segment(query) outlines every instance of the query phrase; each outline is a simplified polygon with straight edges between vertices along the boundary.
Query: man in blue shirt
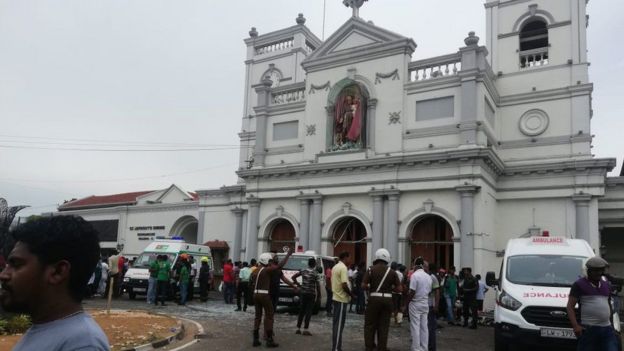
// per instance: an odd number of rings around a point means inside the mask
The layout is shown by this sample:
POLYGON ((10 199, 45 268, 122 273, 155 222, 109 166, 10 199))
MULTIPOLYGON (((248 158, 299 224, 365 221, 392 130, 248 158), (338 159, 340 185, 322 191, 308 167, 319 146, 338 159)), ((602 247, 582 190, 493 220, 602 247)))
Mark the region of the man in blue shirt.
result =
POLYGON ((83 311, 81 303, 89 278, 99 258, 100 250, 98 235, 91 225, 80 217, 68 216, 57 216, 32 220, 17 227, 12 233, 15 244, 8 257, 6 266, 0 274, 1 287, 0 292, 0 302, 5 311, 28 314, 33 321, 33 325, 25 334, 13 350, 18 351, 43 350, 50 351, 75 351, 80 350, 103 351, 111 349, 104 333, 92 318, 83 311))

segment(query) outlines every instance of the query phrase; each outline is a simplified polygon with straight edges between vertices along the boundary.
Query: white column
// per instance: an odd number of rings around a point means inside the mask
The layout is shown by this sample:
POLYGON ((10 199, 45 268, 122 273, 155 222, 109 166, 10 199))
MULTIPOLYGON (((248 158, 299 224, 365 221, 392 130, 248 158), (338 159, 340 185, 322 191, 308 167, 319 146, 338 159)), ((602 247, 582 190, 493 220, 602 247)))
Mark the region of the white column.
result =
POLYGON ((460 193, 461 203, 461 223, 460 227, 461 233, 461 239, 460 260, 461 268, 468 267, 474 268, 474 195, 479 189, 479 187, 473 185, 459 186, 455 189, 460 193))
POLYGON ((592 196, 589 194, 584 194, 575 194, 572 198, 575 204, 576 214, 576 230, 575 237, 586 241, 591 244, 590 232, 589 217, 589 204, 592 196))
POLYGON ((248 198, 248 204, 249 208, 248 213, 247 243, 246 246, 246 260, 249 261, 253 258, 258 258, 258 236, 259 214, 260 200, 256 198, 248 198))
POLYGON ((321 234, 322 212, 322 197, 320 196, 312 199, 312 206, 310 222, 309 243, 310 250, 314 250, 315 252, 320 253, 321 247, 321 234))
POLYGON ((398 257, 398 236, 399 206, 399 191, 394 193, 388 193, 388 240, 385 244, 385 246, 389 251, 391 255, 393 261, 397 261, 398 257))
POLYGON ((235 214, 235 230, 232 250, 230 256, 233 261, 240 261, 241 257, 242 236, 243 232, 243 216, 244 210, 237 208, 231 211, 235 214))
POLYGON ((258 105, 256 108, 256 141, 254 147, 254 165, 259 166, 263 166, 266 153, 267 117, 268 119, 268 114, 267 109, 269 104, 272 81, 267 77, 262 80, 261 85, 257 86, 255 89, 258 95, 258 105))
POLYGON ((378 193, 371 194, 373 202, 373 207, 372 246, 372 250, 373 254, 380 248, 382 247, 383 231, 383 212, 384 214, 383 205, 383 195, 378 193))
POLYGON ((310 203, 309 199, 300 199, 300 206, 299 241, 299 245, 303 246, 303 250, 308 250, 310 246, 309 238, 310 220, 310 203))

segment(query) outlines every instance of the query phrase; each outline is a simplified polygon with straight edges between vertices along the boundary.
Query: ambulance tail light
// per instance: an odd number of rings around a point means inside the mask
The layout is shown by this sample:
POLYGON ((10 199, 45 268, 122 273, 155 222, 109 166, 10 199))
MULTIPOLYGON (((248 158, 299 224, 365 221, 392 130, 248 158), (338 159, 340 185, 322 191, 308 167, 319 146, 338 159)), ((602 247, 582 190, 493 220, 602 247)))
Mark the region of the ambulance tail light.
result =
POLYGON ((543 237, 548 237, 550 236, 549 231, 543 231, 542 234, 543 237))

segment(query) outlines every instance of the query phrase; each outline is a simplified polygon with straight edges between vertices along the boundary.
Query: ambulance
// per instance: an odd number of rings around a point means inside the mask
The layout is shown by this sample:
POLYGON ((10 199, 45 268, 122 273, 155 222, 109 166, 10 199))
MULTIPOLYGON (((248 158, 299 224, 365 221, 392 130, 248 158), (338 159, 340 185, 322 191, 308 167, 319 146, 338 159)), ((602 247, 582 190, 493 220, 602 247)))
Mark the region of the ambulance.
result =
MULTIPOLYGON (((295 273, 308 268, 308 262, 310 258, 315 258, 316 262, 316 270, 317 270, 321 296, 317 300, 312 312, 317 314, 321 307, 325 307, 327 297, 325 276, 324 273, 328 268, 331 269, 335 262, 334 257, 328 256, 322 256, 312 251, 306 251, 293 253, 282 270, 284 276, 290 280, 295 273)), ((293 289, 281 281, 278 300, 278 306, 284 306, 297 307, 300 303, 299 295, 295 293, 293 289)), ((278 262, 284 258, 285 253, 278 253, 277 258, 278 262)), ((302 277, 297 277, 297 283, 302 284, 302 277)))
MULTIPOLYGON (((551 236, 545 231, 543 235, 526 238, 512 239, 508 242, 498 280, 493 272, 487 273, 486 284, 495 287, 496 295, 495 320, 495 351, 508 351, 511 345, 544 346, 557 350, 575 347, 577 340, 568 318, 566 307, 571 286, 580 277, 584 274, 585 262, 596 254, 585 240, 551 236)), ((615 312, 613 321, 619 333, 620 325, 618 316, 615 312)))
MULTIPOLYGON (((155 261, 158 255, 166 255, 173 269, 178 259, 179 255, 185 253, 193 257, 198 271, 201 264, 201 257, 208 257, 208 265, 214 270, 213 263, 210 247, 206 246, 186 243, 180 238, 173 238, 170 240, 158 240, 149 244, 136 260, 134 264, 126 273, 123 279, 122 289, 128 293, 130 299, 134 299, 138 294, 143 295, 147 295, 148 282, 150 274, 149 269, 150 265, 155 261)), ((198 290, 198 282, 195 280, 195 290, 198 290)))

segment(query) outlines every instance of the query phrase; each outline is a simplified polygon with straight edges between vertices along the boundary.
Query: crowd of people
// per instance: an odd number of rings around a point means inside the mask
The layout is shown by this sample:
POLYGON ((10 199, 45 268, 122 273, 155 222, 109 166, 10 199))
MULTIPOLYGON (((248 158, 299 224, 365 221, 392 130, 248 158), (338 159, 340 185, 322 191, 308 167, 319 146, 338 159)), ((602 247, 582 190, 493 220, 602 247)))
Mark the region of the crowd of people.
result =
MULTIPOLYGON (((13 350, 62 350, 71 349, 108 350, 109 346, 103 331, 81 307, 87 285, 97 286, 91 267, 108 265, 106 273, 110 275, 110 294, 114 293, 115 280, 123 274, 122 260, 117 253, 100 263, 97 234, 87 222, 78 217, 61 216, 32 220, 10 233, 14 243, 0 276, 0 303, 5 311, 28 314, 35 325, 25 333, 13 350)), ((332 316, 332 351, 342 351, 342 337, 348 310, 355 299, 355 313, 364 313, 364 350, 387 351, 388 333, 391 322, 401 324, 401 314, 406 312, 410 325, 412 351, 436 350, 435 335, 438 317, 445 316, 450 326, 459 323, 466 327, 477 328, 477 316, 487 289, 478 276, 473 276, 470 267, 464 267, 458 276, 454 267, 439 269, 418 257, 409 268, 393 263, 387 249, 376 250, 372 266, 365 269, 361 264, 352 268, 348 251, 340 253, 336 263, 324 273, 330 284, 331 296, 328 306, 332 316)), ((223 286, 227 303, 233 303, 232 290, 237 291, 238 310, 245 310, 250 303, 256 308, 252 331, 252 347, 260 346, 260 326, 264 325, 264 337, 267 347, 278 347, 275 337, 274 315, 280 281, 284 282, 302 297, 295 334, 310 336, 312 308, 321 295, 322 272, 316 269, 316 259, 310 259, 307 267, 288 280, 281 271, 292 255, 290 250, 280 261, 274 253, 264 253, 248 264, 226 262, 231 269, 232 287, 223 286)), ((587 272, 572 285, 569 296, 568 315, 578 340, 578 350, 619 350, 619 341, 611 322, 613 288, 606 274, 608 263, 602 258, 592 257, 585 264, 587 272), (576 305, 580 307, 580 321, 575 312, 576 305)), ((181 257, 172 269, 167 256, 160 255, 150 267, 159 298, 163 304, 172 274, 176 276, 181 295, 179 303, 184 303, 194 267, 192 256, 181 257)), ((208 262, 202 259, 199 276, 209 274, 208 262)))

